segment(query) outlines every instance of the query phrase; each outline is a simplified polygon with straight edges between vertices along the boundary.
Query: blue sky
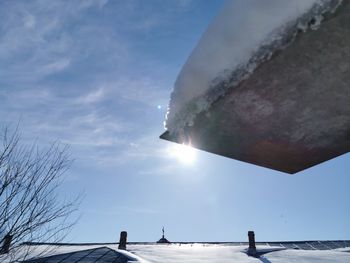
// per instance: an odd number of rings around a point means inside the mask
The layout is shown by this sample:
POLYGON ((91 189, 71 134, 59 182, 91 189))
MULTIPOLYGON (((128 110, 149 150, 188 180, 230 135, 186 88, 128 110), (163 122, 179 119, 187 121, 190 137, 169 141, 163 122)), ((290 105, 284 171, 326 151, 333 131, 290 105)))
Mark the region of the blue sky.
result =
POLYGON ((165 226, 168 239, 175 241, 244 241, 248 230, 255 230, 257 240, 344 239, 350 239, 350 199, 349 154, 292 176, 199 151, 195 152, 195 160, 187 164, 175 156, 175 144, 157 139, 163 131, 163 122, 172 87, 178 73, 209 23, 218 12, 223 1, 181 0, 143 0, 27 1, 6 1, 1 2, 0 45, 0 124, 15 124, 20 120, 24 141, 36 139, 44 145, 58 139, 71 145, 71 152, 76 161, 67 174, 62 197, 84 192, 85 196, 80 211, 82 217, 66 241, 81 242, 112 242, 118 240, 120 230, 127 230, 130 241, 155 241, 161 236, 161 226, 165 226))

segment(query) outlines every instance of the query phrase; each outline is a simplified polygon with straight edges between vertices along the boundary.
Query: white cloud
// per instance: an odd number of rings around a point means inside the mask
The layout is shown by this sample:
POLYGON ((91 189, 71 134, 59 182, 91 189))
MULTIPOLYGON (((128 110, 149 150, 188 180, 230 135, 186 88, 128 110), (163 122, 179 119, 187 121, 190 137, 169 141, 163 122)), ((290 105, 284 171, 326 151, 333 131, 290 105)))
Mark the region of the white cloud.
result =
POLYGON ((30 13, 26 13, 23 18, 24 26, 29 29, 33 29, 35 26, 36 25, 36 21, 35 17, 31 14, 30 13))
POLYGON ((96 151, 95 147, 115 147, 119 145, 125 145, 126 143, 125 139, 121 139, 119 135, 122 133, 126 132, 131 128, 131 124, 123 122, 112 116, 102 116, 97 112, 92 112, 92 113, 80 115, 79 113, 69 118, 67 118, 57 119, 55 123, 50 120, 37 125, 34 129, 49 134, 53 133, 59 136, 59 137, 63 142, 86 149, 87 148, 92 147, 92 151, 96 151))
POLYGON ((100 84, 106 95, 108 93, 108 97, 112 97, 121 98, 125 100, 141 103, 150 106, 155 107, 158 105, 167 105, 168 99, 168 90, 170 89, 163 86, 165 85, 161 79, 157 79, 157 77, 150 78, 146 77, 139 77, 132 76, 128 77, 118 78, 114 80, 100 84))
POLYGON ((127 46, 122 39, 108 28, 100 27, 86 19, 87 8, 101 9, 108 2, 104 0, 76 1, 68 2, 52 1, 48 3, 38 0, 32 1, 18 2, 6 5, 6 8, 0 10, 2 21, 0 40, 0 65, 7 64, 0 73, 0 79, 19 84, 28 84, 40 81, 47 76, 61 71, 76 63, 84 66, 84 60, 95 59, 91 66, 99 66, 103 61, 99 58, 105 57, 104 64, 123 65, 128 54, 127 46))
POLYGON ((68 58, 62 58, 44 65, 42 65, 41 70, 40 70, 42 74, 46 75, 58 72, 63 70, 67 68, 70 64, 70 59, 68 58))
MULTIPOLYGON (((158 115, 157 105, 167 106, 169 96, 167 84, 162 73, 166 69, 154 61, 145 61, 130 50, 130 39, 123 32, 132 28, 138 31, 150 30, 158 25, 160 14, 154 13, 152 8, 146 4, 146 14, 139 19, 135 19, 140 13, 139 8, 123 8, 130 3, 114 2, 123 21, 118 17, 106 24, 87 14, 95 12, 102 15, 109 2, 96 0, 67 2, 53 1, 49 3, 39 0, 7 5, 6 14, 0 9, 0 15, 4 15, 4 21, 0 38, 0 65, 5 69, 0 72, 0 78, 7 88, 0 92, 0 97, 5 99, 1 106, 0 118, 5 121, 22 119, 23 127, 28 138, 39 137, 41 142, 48 142, 57 139, 72 145, 73 154, 81 159, 109 166, 124 164, 133 160, 140 161, 157 158, 163 159, 163 147, 158 145, 158 130, 151 132, 146 119, 146 114, 152 115, 153 109, 158 115), (129 24, 124 27, 126 20, 129 24)), ((177 5, 161 2, 167 5, 177 5)))
POLYGON ((92 91, 85 95, 78 97, 76 101, 77 104, 89 104, 98 102, 102 100, 105 96, 105 92, 104 88, 101 87, 97 89, 92 91))

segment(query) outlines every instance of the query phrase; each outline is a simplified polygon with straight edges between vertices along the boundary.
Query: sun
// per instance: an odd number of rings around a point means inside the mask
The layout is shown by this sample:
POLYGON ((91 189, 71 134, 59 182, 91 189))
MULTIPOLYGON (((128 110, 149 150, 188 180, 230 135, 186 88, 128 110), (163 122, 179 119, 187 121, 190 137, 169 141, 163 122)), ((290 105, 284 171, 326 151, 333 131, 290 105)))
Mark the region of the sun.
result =
POLYGON ((176 158, 179 162, 186 164, 192 164, 195 162, 196 156, 196 150, 192 147, 190 145, 180 144, 175 144, 169 149, 169 153, 172 157, 176 158))

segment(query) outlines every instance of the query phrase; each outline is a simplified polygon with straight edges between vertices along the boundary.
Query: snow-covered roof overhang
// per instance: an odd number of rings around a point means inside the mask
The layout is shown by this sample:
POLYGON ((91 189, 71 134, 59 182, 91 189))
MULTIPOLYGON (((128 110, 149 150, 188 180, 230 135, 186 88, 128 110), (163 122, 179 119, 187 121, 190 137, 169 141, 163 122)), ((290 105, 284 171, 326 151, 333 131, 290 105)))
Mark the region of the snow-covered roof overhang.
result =
POLYGON ((160 138, 179 143, 190 144, 196 148, 246 162, 289 173, 295 173, 350 151, 350 1, 330 0, 305 0, 285 1, 257 0, 227 1, 223 10, 208 29, 184 66, 177 80, 172 94, 166 122, 166 131, 160 138), (238 26, 226 26, 227 23, 238 23, 238 26))

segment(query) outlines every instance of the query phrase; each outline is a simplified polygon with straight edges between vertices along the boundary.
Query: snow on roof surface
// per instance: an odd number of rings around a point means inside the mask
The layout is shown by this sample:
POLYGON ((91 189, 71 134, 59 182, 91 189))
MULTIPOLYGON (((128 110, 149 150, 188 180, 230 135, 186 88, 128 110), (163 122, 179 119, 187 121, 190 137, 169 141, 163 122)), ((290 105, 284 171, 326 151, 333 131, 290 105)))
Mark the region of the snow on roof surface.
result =
POLYGON ((127 251, 119 250, 117 245, 94 244, 92 245, 84 244, 86 245, 71 245, 49 244, 51 245, 44 244, 40 245, 24 245, 18 248, 15 252, 12 258, 6 257, 4 255, 0 255, 0 263, 15 263, 19 262, 24 263, 73 263, 91 263, 95 262, 106 263, 122 263, 133 262, 148 263, 141 258, 127 251), (24 262, 23 260, 22 255, 27 255, 24 262))
MULTIPOLYGON (((241 262, 245 263, 256 262, 271 262, 275 263, 290 262, 296 262, 300 263, 307 262, 320 262, 324 263, 339 262, 350 262, 350 253, 338 251, 330 250, 321 251, 317 250, 283 250, 266 254, 259 259, 257 258, 247 256, 245 253, 246 246, 204 245, 200 244, 194 245, 182 245, 180 246, 175 244, 173 245, 154 246, 146 245, 137 245, 129 247, 130 251, 150 262, 159 263, 178 263, 182 262, 191 263, 226 263, 241 262)), ((259 248, 270 248, 269 246, 262 246, 259 248)))
MULTIPOLYGON (((129 244, 127 247, 128 251, 117 250, 118 245, 109 245, 105 244, 97 245, 63 245, 65 246, 39 245, 34 246, 29 258, 40 258, 71 253, 76 255, 71 258, 75 262, 84 262, 88 263, 97 262, 104 263, 113 262, 110 256, 116 252, 123 255, 118 259, 125 261, 116 261, 113 263, 124 262, 141 262, 145 263, 149 262, 158 263, 181 263, 179 262, 194 263, 200 262, 207 263, 218 263, 241 262, 245 263, 256 262, 296 262, 300 263, 307 262, 339 262, 341 263, 350 262, 350 241, 326 241, 330 244, 333 242, 334 247, 343 247, 336 249, 321 250, 285 249, 281 246, 258 245, 256 249, 261 250, 274 248, 280 250, 265 254, 259 259, 247 256, 246 251, 247 245, 227 244, 180 244, 180 243, 168 245, 146 244, 129 244), (96 251, 96 255, 90 254, 92 256, 83 258, 87 251, 96 251), (56 248, 42 255, 42 251, 47 251, 48 247, 56 248), (106 253, 105 262, 101 256, 103 253, 106 253)), ((32 261, 29 263, 57 263, 59 258, 61 263, 71 263, 68 256, 65 262, 64 257, 51 257, 51 260, 43 260, 32 261)), ((0 258, 0 262, 5 263, 10 262, 5 260, 0 258)), ((300 242, 299 244, 311 243, 309 242, 300 242)), ((285 244, 284 242, 279 244, 285 244)))
POLYGON ((305 29, 311 18, 316 19, 316 25, 320 24, 324 12, 335 9, 342 1, 342 0, 260 0, 226 0, 220 13, 209 26, 183 67, 176 81, 171 98, 166 121, 166 129, 171 133, 181 133, 186 125, 191 126, 196 115, 208 109, 213 102, 230 88, 236 85, 257 67, 257 64, 271 55, 273 51, 288 43, 284 42, 291 37, 286 35, 298 28, 305 29))

